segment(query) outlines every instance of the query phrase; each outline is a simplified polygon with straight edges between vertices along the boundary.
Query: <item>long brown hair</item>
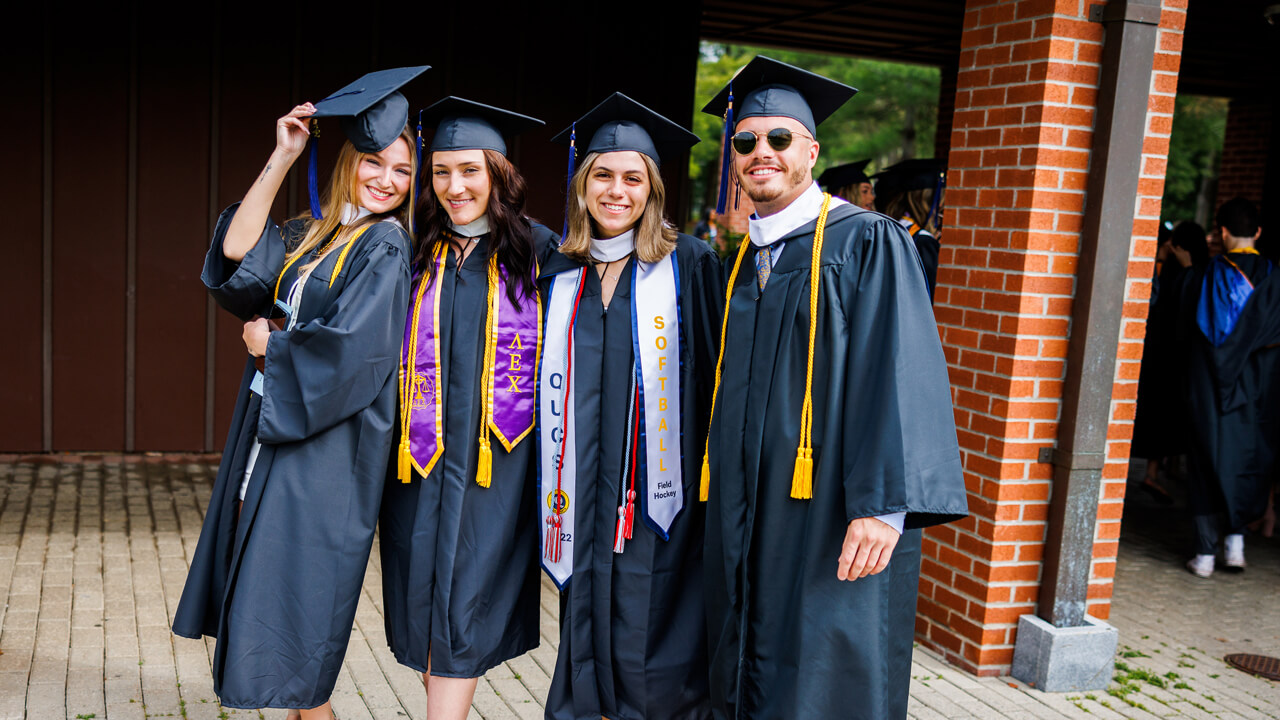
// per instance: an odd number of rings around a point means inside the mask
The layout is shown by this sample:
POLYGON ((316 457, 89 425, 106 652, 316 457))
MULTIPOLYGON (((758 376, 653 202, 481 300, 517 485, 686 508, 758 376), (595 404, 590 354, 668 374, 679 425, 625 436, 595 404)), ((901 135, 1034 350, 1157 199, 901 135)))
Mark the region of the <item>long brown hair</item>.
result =
MULTIPOLYGON (((415 183, 418 170, 416 166, 415 137, 407 124, 397 140, 404 141, 409 152, 411 167, 409 194, 403 203, 391 212, 382 214, 370 214, 347 226, 341 226, 342 212, 346 204, 358 205, 357 171, 367 154, 356 150, 350 141, 345 141, 339 152, 333 173, 321 199, 322 219, 316 220, 306 213, 298 217, 306 223, 302 239, 298 246, 288 253, 287 258, 304 255, 333 235, 337 231, 329 250, 342 246, 361 229, 389 217, 396 218, 405 229, 411 228, 415 183)), ((301 272, 306 272, 320 262, 322 256, 298 268, 301 272)))
MULTIPOLYGON (((902 192, 886 203, 884 213, 895 219, 909 217, 918 225, 920 229, 936 237, 940 237, 942 226, 941 216, 942 200, 940 200, 932 218, 928 216, 932 203, 934 190, 930 188, 902 192), (922 223, 927 218, 928 224, 922 223)), ((945 189, 943 189, 943 197, 945 197, 945 189)))
MULTIPOLYGON (((646 206, 639 221, 635 227, 635 241, 636 255, 639 260, 650 263, 660 261, 675 250, 677 233, 664 219, 665 189, 657 164, 645 154, 639 153, 644 162, 650 181, 650 188, 646 206)), ((578 168, 571 182, 567 235, 559 250, 569 258, 582 262, 591 262, 590 250, 593 229, 592 220, 586 202, 586 185, 595 163, 602 153, 589 153, 578 168)))
MULTIPOLYGON (((535 263, 531 222, 524 213, 526 198, 526 184, 517 168, 501 153, 488 149, 482 149, 490 181, 490 193, 485 215, 489 221, 490 237, 486 247, 485 260, 496 257, 497 263, 506 280, 508 298, 516 307, 520 307, 519 295, 530 299, 537 290, 533 274, 535 263)), ((445 233, 450 227, 450 217, 430 187, 419 199, 417 213, 417 247, 413 266, 424 270, 429 278, 434 275, 435 266, 431 259, 447 240, 445 233)), ((431 168, 434 152, 424 158, 424 168, 431 168)))

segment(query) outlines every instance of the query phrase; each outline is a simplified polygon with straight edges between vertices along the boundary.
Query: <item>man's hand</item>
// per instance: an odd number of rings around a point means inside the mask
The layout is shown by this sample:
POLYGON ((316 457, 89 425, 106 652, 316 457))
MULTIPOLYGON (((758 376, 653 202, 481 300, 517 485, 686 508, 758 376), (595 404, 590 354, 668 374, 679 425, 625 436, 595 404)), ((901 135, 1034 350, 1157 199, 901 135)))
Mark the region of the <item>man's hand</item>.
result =
POLYGON ((874 517, 865 517, 852 520, 849 524, 838 564, 837 579, 851 581, 882 572, 887 566, 900 535, 898 531, 884 522, 874 517))

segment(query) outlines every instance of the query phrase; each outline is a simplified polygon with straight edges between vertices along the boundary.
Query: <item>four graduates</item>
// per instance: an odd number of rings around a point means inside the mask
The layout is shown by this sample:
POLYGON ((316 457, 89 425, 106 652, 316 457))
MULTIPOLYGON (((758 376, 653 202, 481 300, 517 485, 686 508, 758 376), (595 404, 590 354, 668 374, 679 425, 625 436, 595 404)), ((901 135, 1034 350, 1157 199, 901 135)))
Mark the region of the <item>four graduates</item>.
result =
POLYGON ((373 73, 316 105, 301 105, 279 121, 277 150, 241 206, 223 213, 206 264, 204 280, 221 305, 242 319, 250 355, 237 412, 174 629, 180 636, 215 636, 214 688, 228 707, 292 707, 306 717, 332 717, 327 701, 344 654, 376 523, 379 528, 387 638, 396 660, 422 673, 429 718, 466 718, 480 675, 539 644, 539 563, 560 589, 560 646, 545 712, 551 719, 905 717, 921 528, 967 512, 945 368, 930 305, 931 287, 911 239, 896 221, 822 194, 810 175, 819 153, 815 126, 857 91, 762 56, 744 68, 706 110, 727 119, 726 163, 757 208, 748 238, 725 266, 706 243, 677 232, 665 219, 661 164, 699 141, 689 131, 617 92, 554 138, 571 149, 564 238, 525 215, 525 182, 506 156, 506 140, 543 123, 522 115, 451 96, 420 112, 416 152, 400 87, 426 67, 373 73), (307 143, 306 117, 341 115, 348 135, 323 208, 278 230, 266 214, 285 173, 307 143), (435 129, 423 158, 422 124, 435 129))

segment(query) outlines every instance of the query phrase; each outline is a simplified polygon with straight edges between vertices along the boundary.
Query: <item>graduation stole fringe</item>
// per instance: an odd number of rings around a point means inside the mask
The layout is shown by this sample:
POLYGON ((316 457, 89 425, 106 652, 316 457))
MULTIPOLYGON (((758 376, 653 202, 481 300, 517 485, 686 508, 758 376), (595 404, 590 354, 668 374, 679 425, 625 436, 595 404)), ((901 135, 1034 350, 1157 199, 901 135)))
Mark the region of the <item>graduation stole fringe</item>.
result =
MULTIPOLYGON (((541 350, 541 303, 539 298, 526 299, 526 306, 517 309, 507 297, 505 279, 498 271, 496 258, 489 258, 487 274, 488 291, 483 362, 480 383, 482 409, 478 440, 477 485, 487 488, 492 485, 492 434, 508 453, 534 429, 534 376, 541 350), (499 377, 506 380, 498 387, 499 377)), ((436 273, 430 282, 423 276, 415 293, 404 341, 400 378, 401 414, 401 441, 398 452, 397 474, 402 483, 411 481, 413 468, 426 477, 443 452, 442 364, 440 354, 440 279, 444 273, 447 250, 443 245, 435 253, 436 273), (423 324, 422 305, 428 289, 432 295, 430 324, 423 324), (430 346, 424 358, 422 345, 430 346), (421 412, 429 410, 428 417, 420 418, 421 412)))
MULTIPOLYGON (((825 227, 832 196, 824 192, 822 206, 817 220, 811 260, 810 281, 810 312, 805 389, 802 409, 800 438, 793 474, 791 497, 798 499, 811 499, 813 495, 813 461, 812 438, 813 415, 812 382, 817 326, 817 316, 820 274, 819 269, 825 227)), ((724 355, 725 339, 733 288, 750 240, 749 235, 743 239, 731 271, 725 296, 725 307, 721 329, 720 348, 716 365, 711 416, 713 422, 724 355)), ((709 465, 709 448, 711 433, 709 428, 707 444, 703 461, 699 495, 700 501, 706 502, 709 497, 710 474, 709 465)))

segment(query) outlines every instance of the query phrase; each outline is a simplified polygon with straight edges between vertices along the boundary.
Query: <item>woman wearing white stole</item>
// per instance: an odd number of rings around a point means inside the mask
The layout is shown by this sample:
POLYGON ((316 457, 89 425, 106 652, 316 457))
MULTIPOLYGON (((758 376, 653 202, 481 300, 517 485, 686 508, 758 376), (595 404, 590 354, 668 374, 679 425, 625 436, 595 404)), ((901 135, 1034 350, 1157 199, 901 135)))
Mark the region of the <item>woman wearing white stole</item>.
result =
POLYGON ((710 399, 708 371, 714 366, 718 327, 719 261, 706 243, 673 230, 663 219, 664 187, 657 168, 661 159, 675 160, 699 139, 688 131, 621 94, 614 94, 554 139, 572 148, 566 240, 543 266, 539 280, 545 311, 543 354, 539 372, 539 506, 542 516, 542 566, 561 589, 561 643, 546 708, 547 719, 657 720, 712 717, 707 701, 705 629, 702 587, 703 507, 696 501, 710 399))

